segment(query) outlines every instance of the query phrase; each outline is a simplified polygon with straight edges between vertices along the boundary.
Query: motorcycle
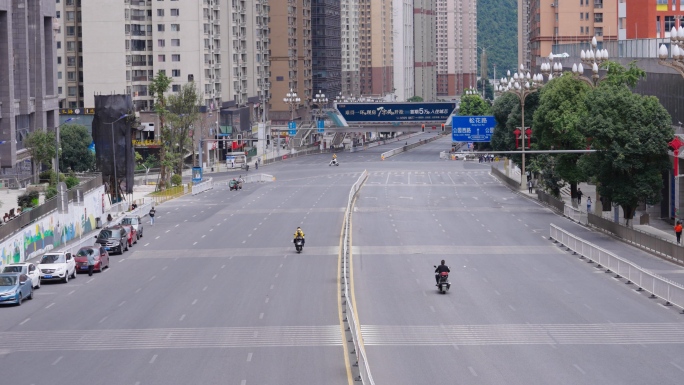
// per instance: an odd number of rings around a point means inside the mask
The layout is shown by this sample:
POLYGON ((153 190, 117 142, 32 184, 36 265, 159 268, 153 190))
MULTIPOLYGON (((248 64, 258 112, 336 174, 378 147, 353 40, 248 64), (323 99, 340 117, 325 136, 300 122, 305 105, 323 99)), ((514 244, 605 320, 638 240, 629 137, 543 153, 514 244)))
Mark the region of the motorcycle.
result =
POLYGON ((338 163, 337 159, 333 159, 329 164, 329 166, 339 166, 339 161, 338 163))
POLYGON ((448 279, 450 273, 446 272, 442 272, 440 273, 439 274, 438 283, 435 285, 438 287, 438 291, 442 294, 446 294, 446 293, 450 288, 450 283, 448 279))
POLYGON ((302 237, 298 237, 294 239, 294 242, 297 253, 301 253, 304 244, 304 240, 302 237))

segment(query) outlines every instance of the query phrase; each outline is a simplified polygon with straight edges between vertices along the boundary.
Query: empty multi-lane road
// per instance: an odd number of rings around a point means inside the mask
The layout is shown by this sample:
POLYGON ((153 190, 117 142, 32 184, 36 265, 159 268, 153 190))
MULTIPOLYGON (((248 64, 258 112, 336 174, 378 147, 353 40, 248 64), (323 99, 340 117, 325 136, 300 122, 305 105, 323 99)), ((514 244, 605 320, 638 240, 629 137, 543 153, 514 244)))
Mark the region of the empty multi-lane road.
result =
MULTIPOLYGON (((17 384, 352 384, 353 355, 344 348, 339 304, 338 267, 342 221, 349 189, 364 169, 370 173, 357 198, 352 216, 353 289, 365 347, 376 384, 460 383, 482 384, 677 384, 684 375, 684 323, 681 315, 561 250, 547 239, 551 222, 640 259, 639 263, 678 278, 683 271, 568 222, 535 203, 513 193, 489 175, 487 163, 439 160, 438 153, 451 147, 448 137, 382 161, 379 154, 404 143, 397 143, 339 156, 340 167, 328 167, 329 155, 316 155, 290 159, 258 170, 276 176, 276 182, 246 184, 242 191, 231 193, 225 185, 196 196, 187 196, 157 206, 157 224, 145 228, 145 237, 126 254, 112 256, 112 268, 92 277, 82 275, 67 284, 45 284, 22 307, 0 307, 0 383, 17 384), (434 286, 433 267, 442 258, 451 266, 452 291, 440 296, 434 286), (303 254, 295 254, 291 236, 298 225, 305 231, 307 241, 303 254)), ((409 139, 409 143, 434 135, 426 134, 409 139)), ((216 181, 234 176, 215 174, 216 181)))

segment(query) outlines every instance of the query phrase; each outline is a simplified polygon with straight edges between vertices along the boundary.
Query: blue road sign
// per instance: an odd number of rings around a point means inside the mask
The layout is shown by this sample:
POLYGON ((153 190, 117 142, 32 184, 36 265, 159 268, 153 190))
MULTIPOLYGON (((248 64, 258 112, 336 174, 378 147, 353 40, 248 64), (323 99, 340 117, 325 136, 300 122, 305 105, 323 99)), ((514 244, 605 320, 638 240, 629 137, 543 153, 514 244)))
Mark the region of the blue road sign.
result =
POLYGON ((324 132, 325 124, 324 120, 318 120, 317 123, 318 133, 322 133, 324 132))
POLYGON ((291 130, 296 130, 297 126, 296 128, 296 122, 294 121, 289 121, 288 124, 288 129, 291 130))
POLYGON ((383 123, 406 122, 434 122, 445 123, 456 107, 456 103, 452 102, 437 102, 433 103, 340 103, 335 106, 342 117, 349 123, 362 123, 366 122, 383 123))
POLYGON ((490 142, 496 122, 493 116, 452 116, 452 141, 457 142, 490 142))

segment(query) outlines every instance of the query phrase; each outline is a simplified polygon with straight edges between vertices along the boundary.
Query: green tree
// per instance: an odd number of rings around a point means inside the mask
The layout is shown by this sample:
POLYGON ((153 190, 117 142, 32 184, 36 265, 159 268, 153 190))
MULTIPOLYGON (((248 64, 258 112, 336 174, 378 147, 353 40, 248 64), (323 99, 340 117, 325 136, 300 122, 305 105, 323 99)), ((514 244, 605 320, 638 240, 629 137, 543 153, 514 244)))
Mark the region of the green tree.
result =
POLYGON ((602 83, 606 83, 614 85, 625 85, 633 89, 641 79, 646 78, 646 72, 637 66, 635 61, 630 62, 627 68, 618 63, 609 61, 602 63, 602 67, 607 69, 607 73, 602 83))
MULTIPOLYGON (((519 66, 517 54, 518 45, 517 20, 517 0, 477 0, 477 47, 486 48, 488 79, 494 79, 494 65, 498 74, 503 74, 507 70, 513 71, 519 66)), ((477 62, 477 68, 481 68, 481 50, 478 49, 477 62)))
POLYGON ((483 99, 478 95, 463 95, 461 98, 458 114, 460 116, 483 116, 490 115, 491 111, 490 105, 483 99))
POLYGON ((408 99, 407 98, 407 102, 423 102, 423 98, 419 96, 414 96, 408 99))
POLYGON ((56 152, 56 141, 54 133, 43 131, 37 131, 31 133, 25 138, 24 143, 30 154, 32 159, 32 165, 34 177, 34 181, 36 181, 37 175, 40 170, 40 165, 50 166, 51 161, 55 158, 56 152))
POLYGON ((626 85, 616 85, 612 82, 605 82, 587 94, 585 101, 586 112, 580 122, 591 141, 591 146, 598 151, 581 158, 580 166, 599 183, 597 187, 600 195, 606 197, 623 208, 624 218, 628 224, 640 202, 655 204, 660 201, 663 184, 661 173, 670 168, 668 153, 668 143, 674 135, 671 125, 671 117, 656 97, 633 94, 626 85))
POLYGON ((149 92, 151 96, 155 97, 154 108, 160 120, 160 139, 161 143, 160 152, 160 175, 158 189, 163 191, 168 184, 169 172, 166 170, 173 165, 172 159, 167 159, 167 153, 172 145, 171 139, 171 133, 166 124, 166 98, 165 93, 168 92, 172 79, 162 72, 158 72, 148 87, 149 92))
POLYGON ((60 132, 61 153, 59 158, 60 162, 60 170, 65 171, 69 169, 76 172, 80 172, 92 170, 95 164, 95 156, 89 148, 92 140, 87 128, 82 125, 68 124, 61 127, 60 132))
POLYGON ((171 137, 174 144, 174 149, 176 162, 175 169, 175 173, 182 174, 184 161, 188 147, 192 148, 192 141, 189 133, 193 126, 199 124, 200 119, 199 106, 201 102, 201 97, 194 82, 189 82, 182 86, 181 90, 176 94, 169 96, 167 102, 168 118, 171 137))
MULTIPOLYGON (((535 112, 532 131, 535 142, 533 147, 543 150, 578 150, 585 149, 587 145, 586 136, 583 131, 580 122, 586 111, 584 100, 591 88, 587 83, 578 80, 570 74, 566 74, 547 83, 539 92, 539 106, 535 112)), ((582 154, 559 154, 554 156, 554 162, 545 162, 545 166, 552 166, 554 170, 541 174, 558 176, 571 185, 571 197, 575 197, 578 183, 587 179, 577 163, 582 154)))
MULTIPOLYGON (((520 127, 522 118, 521 103, 519 97, 511 93, 505 93, 497 98, 492 108, 493 115, 497 122, 491 143, 493 150, 498 151, 511 151, 520 150, 521 142, 519 138, 517 149, 514 130, 520 127)), ((528 95, 525 99, 525 127, 531 127, 533 122, 534 113, 539 103, 539 93, 535 92, 528 95)), ((521 167, 522 161, 522 156, 517 154, 509 157, 521 167)))

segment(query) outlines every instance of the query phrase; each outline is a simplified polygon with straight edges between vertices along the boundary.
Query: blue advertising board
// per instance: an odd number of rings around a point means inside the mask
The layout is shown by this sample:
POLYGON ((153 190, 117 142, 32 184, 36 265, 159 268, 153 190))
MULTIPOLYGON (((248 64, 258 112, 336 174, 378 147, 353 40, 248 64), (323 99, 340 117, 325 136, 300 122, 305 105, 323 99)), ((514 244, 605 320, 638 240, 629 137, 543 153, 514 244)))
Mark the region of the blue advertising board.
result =
POLYGON ((452 116, 452 141, 457 142, 490 142, 496 122, 493 116, 452 116))
POLYGON ((203 172, 201 167, 193 167, 192 170, 192 182, 194 183, 198 183, 202 181, 202 174, 203 172))
POLYGON ((345 120, 349 123, 362 123, 366 122, 383 123, 406 122, 434 122, 445 123, 456 107, 456 103, 452 102, 438 102, 434 103, 340 103, 335 106, 345 120))
POLYGON ((317 128, 318 133, 323 133, 325 128, 325 121, 323 120, 318 120, 317 123, 317 128))

